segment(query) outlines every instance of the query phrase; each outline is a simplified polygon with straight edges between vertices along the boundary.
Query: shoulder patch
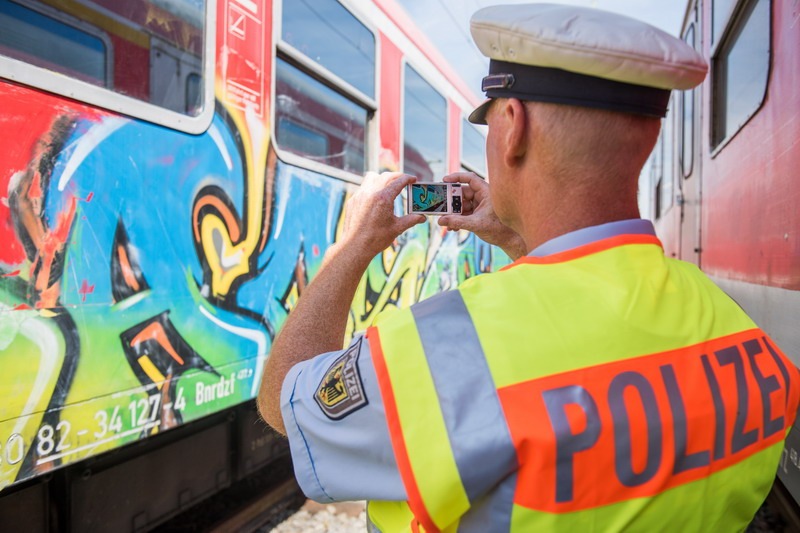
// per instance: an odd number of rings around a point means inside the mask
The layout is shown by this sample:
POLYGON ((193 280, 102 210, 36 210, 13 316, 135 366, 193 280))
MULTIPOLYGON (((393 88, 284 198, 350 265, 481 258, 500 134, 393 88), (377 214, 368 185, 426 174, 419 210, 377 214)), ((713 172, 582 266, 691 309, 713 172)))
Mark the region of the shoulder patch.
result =
POLYGON ((359 339, 357 343, 353 344, 339 357, 333 363, 329 368, 318 386, 314 399, 327 417, 334 420, 339 420, 368 404, 357 363, 360 353, 361 343, 363 339, 359 339))

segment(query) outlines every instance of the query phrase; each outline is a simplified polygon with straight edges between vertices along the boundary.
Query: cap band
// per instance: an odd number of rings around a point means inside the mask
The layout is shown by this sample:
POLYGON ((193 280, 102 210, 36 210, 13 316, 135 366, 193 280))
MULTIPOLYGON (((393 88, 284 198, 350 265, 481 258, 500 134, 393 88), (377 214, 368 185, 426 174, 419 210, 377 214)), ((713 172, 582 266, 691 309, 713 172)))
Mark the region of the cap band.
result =
POLYGON ((488 90, 501 88, 502 89, 509 89, 514 85, 515 81, 513 74, 492 74, 494 75, 489 75, 483 78, 482 83, 482 91, 486 92, 488 90))
POLYGON ((631 84, 572 72, 560 69, 519 64, 491 59, 490 64, 490 75, 484 78, 482 85, 487 97, 494 98, 514 98, 525 100, 572 105, 662 117, 666 115, 670 94, 670 90, 631 84))

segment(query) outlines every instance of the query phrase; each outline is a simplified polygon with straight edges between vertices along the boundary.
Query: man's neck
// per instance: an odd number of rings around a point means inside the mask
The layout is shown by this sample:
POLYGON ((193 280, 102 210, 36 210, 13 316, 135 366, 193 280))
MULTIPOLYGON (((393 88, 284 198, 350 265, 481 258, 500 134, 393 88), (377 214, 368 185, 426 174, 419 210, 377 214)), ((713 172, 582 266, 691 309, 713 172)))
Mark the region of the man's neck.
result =
MULTIPOLYGON (((521 211, 520 233, 529 251, 554 238, 584 228, 621 220, 640 218, 635 193, 626 199, 611 191, 603 195, 602 184, 598 183, 596 188, 577 189, 548 191, 540 189, 535 196, 528 196, 528 207, 521 211)), ((617 187, 617 191, 622 193, 623 187, 617 187)))

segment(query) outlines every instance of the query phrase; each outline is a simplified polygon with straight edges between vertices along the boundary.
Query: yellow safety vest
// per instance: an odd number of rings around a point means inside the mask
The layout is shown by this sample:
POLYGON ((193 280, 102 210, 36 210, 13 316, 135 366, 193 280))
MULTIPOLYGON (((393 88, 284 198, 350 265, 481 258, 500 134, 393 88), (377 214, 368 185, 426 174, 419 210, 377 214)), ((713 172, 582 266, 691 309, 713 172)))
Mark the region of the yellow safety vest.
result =
POLYGON ((722 531, 743 530, 765 498, 774 478, 784 438, 794 421, 800 395, 799 372, 762 330, 728 297, 692 264, 665 258, 659 241, 652 235, 619 235, 547 257, 525 257, 498 273, 472 278, 457 289, 388 316, 367 331, 398 468, 407 493, 408 502, 369 502, 370 529, 383 532, 481 530, 469 523, 472 511, 499 487, 507 487, 508 505, 497 504, 488 531, 655 531, 659 530, 722 531), (512 466, 494 448, 504 440, 487 434, 489 426, 511 443, 512 466), (473 411, 483 413, 486 431, 465 430, 473 411), (480 370, 485 372, 493 397, 482 391, 480 370), (486 450, 474 450, 473 439, 486 440, 486 450), (502 426, 491 425, 495 403, 502 426), (462 374, 472 382, 459 383, 462 374))

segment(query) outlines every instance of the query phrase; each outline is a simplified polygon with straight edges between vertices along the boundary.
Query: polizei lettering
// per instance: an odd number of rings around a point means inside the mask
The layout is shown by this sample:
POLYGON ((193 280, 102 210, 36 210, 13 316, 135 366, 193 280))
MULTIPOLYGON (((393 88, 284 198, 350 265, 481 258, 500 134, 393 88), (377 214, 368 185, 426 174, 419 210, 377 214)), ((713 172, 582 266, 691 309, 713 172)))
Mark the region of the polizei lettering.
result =
POLYGON ((782 440, 793 421, 800 391, 797 370, 761 330, 753 330, 679 350, 621 361, 523 383, 499 390, 523 467, 519 474, 516 502, 531 508, 554 512, 584 509, 657 493, 671 487, 699 479, 733 465, 782 440))
POLYGON ((231 373, 229 377, 220 376, 219 381, 212 384, 196 383, 196 388, 195 401, 197 406, 233 395, 235 391, 235 374, 231 373))

